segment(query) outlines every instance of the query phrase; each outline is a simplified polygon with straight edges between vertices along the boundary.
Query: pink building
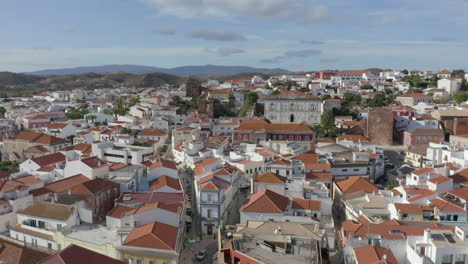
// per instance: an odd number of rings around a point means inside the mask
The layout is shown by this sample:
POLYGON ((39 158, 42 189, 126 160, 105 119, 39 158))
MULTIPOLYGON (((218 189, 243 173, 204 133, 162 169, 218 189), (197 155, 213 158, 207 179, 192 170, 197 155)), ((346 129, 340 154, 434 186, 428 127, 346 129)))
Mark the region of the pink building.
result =
POLYGON ((26 128, 31 129, 44 127, 52 122, 50 120, 47 116, 43 115, 37 115, 33 116, 23 117, 22 124, 24 128, 26 128))
POLYGON ((409 146, 420 145, 428 144, 433 141, 444 141, 444 133, 442 129, 431 129, 417 128, 419 129, 414 129, 406 131, 404 133, 403 145, 405 146, 409 146))

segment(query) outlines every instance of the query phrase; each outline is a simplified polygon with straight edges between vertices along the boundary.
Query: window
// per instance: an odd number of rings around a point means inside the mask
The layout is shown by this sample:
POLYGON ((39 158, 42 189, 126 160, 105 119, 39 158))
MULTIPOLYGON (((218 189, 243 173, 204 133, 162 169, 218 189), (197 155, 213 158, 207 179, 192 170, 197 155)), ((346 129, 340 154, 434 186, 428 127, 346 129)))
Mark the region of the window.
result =
POLYGON ((452 264, 452 261, 453 255, 443 255, 442 258, 442 264, 452 264))
POLYGON ((340 171, 345 172, 349 171, 347 170, 349 169, 343 169, 340 171))
POLYGON ((359 171, 359 169, 354 169, 354 171, 359 171))
POLYGON ((404 213, 406 214, 402 214, 402 218, 407 218, 408 216, 408 214, 404 213))
POLYGON ((57 224, 57 230, 59 230, 63 227, 62 226, 61 224, 57 224))
POLYGON ((455 264, 464 264, 466 259, 466 254, 459 254, 455 255, 455 264))
POLYGON ((143 260, 141 259, 137 259, 136 262, 136 264, 143 264, 143 260))
POLYGON ((294 136, 291 135, 290 138, 290 140, 294 140, 294 136))
POLYGON ((207 199, 208 197, 208 201, 212 201, 212 195, 210 194, 208 194, 207 199))
POLYGON ((46 228, 45 227, 45 222, 43 221, 38 221, 38 227, 42 229, 46 228))
POLYGON ((29 223, 30 226, 33 227, 37 227, 37 225, 36 220, 30 220, 29 223))
MULTIPOLYGON (((150 264, 154 264, 156 263, 152 260, 151 260, 147 263, 150 264)), ((164 263, 164 262, 163 261, 163 263, 164 263)))
POLYGON ((211 218, 212 216, 212 211, 213 210, 209 209, 207 211, 207 218, 211 218))

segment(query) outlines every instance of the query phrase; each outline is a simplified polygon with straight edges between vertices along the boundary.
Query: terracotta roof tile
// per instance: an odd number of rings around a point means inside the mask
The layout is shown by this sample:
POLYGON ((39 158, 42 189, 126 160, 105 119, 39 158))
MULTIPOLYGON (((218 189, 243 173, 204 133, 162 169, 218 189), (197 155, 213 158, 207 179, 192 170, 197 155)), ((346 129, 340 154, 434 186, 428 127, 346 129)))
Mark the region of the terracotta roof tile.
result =
POLYGON ((166 186, 176 190, 182 190, 182 188, 178 179, 175 179, 171 177, 167 176, 162 176, 157 179, 151 182, 150 183, 150 190, 152 191, 156 191, 166 186))
POLYGON ((277 175, 271 172, 269 172, 262 174, 258 174, 254 179, 255 182, 270 183, 284 184, 286 182, 287 178, 279 175, 277 175))
POLYGON ((344 193, 351 194, 360 191, 364 191, 368 193, 378 192, 379 190, 376 186, 372 184, 368 181, 360 176, 354 176, 344 180, 336 183, 340 190, 344 193))
POLYGON ((53 255, 41 262, 38 263, 43 264, 77 264, 88 263, 111 264, 125 264, 126 262, 115 259, 95 252, 79 246, 72 244, 67 247, 61 251, 53 255))
POLYGON ((439 197, 438 198, 430 200, 431 203, 441 211, 444 212, 468 212, 461 207, 451 202, 445 200, 439 197))
POLYGON ((292 201, 291 208, 296 209, 308 210, 315 211, 320 211, 321 206, 321 202, 317 200, 308 200, 296 198, 293 198, 292 201))
POLYGON ((124 245, 135 247, 150 248, 170 250, 174 250, 176 245, 177 238, 178 232, 178 228, 173 226, 157 222, 153 222, 139 227, 135 227, 131 232, 126 239, 123 244, 124 245))
POLYGON ((63 154, 59 152, 57 153, 55 153, 33 158, 31 160, 40 166, 52 165, 58 163, 65 162, 66 160, 66 156, 63 154))
POLYGON ((174 169, 172 170, 177 170, 176 164, 175 162, 170 160, 160 159, 152 164, 149 169, 151 170, 163 167, 165 168, 174 169))
POLYGON ((248 198, 247 203, 242 206, 241 211, 249 212, 270 213, 284 213, 288 204, 288 197, 284 196, 272 191, 267 189, 253 194, 248 198))
POLYGON ((144 136, 166 136, 167 134, 168 133, 164 131, 159 129, 150 128, 146 128, 141 131, 139 135, 144 136))
POLYGON ((362 264, 399 264, 399 263, 391 250, 386 248, 370 245, 354 248, 354 252, 356 259, 357 263, 362 264))

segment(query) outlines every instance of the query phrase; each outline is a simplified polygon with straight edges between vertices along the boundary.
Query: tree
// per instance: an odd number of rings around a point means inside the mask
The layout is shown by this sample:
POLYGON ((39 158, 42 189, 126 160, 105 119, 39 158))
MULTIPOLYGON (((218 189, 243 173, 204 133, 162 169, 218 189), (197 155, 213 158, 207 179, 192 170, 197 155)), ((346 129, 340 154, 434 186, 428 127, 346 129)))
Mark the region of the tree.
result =
POLYGON ((67 118, 74 119, 83 119, 84 116, 90 112, 86 109, 73 109, 73 110, 65 114, 66 119, 67 118))
POLYGON ((371 90, 375 88, 371 85, 369 84, 365 84, 361 86, 360 85, 360 89, 365 90, 371 90))
POLYGON ((386 97, 384 93, 377 93, 370 101, 369 99, 368 106, 371 107, 378 107, 386 105, 386 97))
POLYGON ((257 102, 258 98, 258 94, 254 92, 248 92, 245 96, 246 101, 249 101, 251 105, 252 105, 257 102))
POLYGON ((276 95, 282 93, 277 89, 275 89, 272 93, 271 95, 276 95))
POLYGON ((437 87, 437 83, 439 79, 437 76, 437 74, 434 74, 430 81, 428 85, 430 87, 437 87))
POLYGON ((338 133, 337 126, 336 128, 335 122, 335 118, 333 110, 328 110, 323 113, 320 124, 320 126, 316 127, 319 136, 326 137, 336 137, 338 133))
POLYGON ((323 96, 322 99, 323 100, 332 99, 332 97, 328 94, 327 94, 323 96))
POLYGON ((463 77, 461 84, 461 91, 468 91, 468 83, 466 79, 464 78, 463 77))
POLYGON ((421 84, 422 81, 420 76, 418 75, 410 75, 412 76, 407 76, 403 78, 402 77, 402 81, 409 82, 412 87, 424 87, 421 84))
POLYGON ((408 73, 408 70, 405 69, 401 71, 403 74, 408 75, 409 71, 408 73))
POLYGON ((4 107, 0 107, 0 115, 3 116, 4 116, 5 112, 6 114, 6 109, 4 107))
POLYGON ((455 92, 454 98, 453 98, 456 103, 459 104, 463 103, 464 102, 468 101, 468 92, 457 92, 456 94, 455 92))
POLYGON ((465 73, 466 72, 462 69, 456 69, 452 71, 452 76, 459 76, 463 77, 465 73))
POLYGON ((357 95, 358 94, 349 93, 345 93, 343 97, 342 104, 345 107, 351 107, 360 104, 362 100, 361 96, 357 95))
POLYGON ((140 103, 140 98, 136 97, 135 98, 131 98, 129 105, 129 106, 133 106, 140 103))

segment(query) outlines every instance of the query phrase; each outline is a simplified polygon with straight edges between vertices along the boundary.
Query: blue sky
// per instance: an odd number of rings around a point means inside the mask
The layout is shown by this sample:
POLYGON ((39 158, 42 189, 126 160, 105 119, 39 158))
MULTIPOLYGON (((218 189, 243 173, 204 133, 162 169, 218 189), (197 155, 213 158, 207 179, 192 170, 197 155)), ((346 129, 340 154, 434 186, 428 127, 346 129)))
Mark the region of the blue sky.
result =
POLYGON ((361 69, 370 67, 420 69, 468 68, 468 0, 393 0, 389 1, 351 0, 318 1, 300 0, 40 0, 15 0, 3 2, 0 11, 0 71, 24 72, 43 69, 112 64, 132 64, 165 67, 212 64, 223 65, 241 65, 270 68, 282 67, 290 70, 361 69))

